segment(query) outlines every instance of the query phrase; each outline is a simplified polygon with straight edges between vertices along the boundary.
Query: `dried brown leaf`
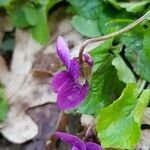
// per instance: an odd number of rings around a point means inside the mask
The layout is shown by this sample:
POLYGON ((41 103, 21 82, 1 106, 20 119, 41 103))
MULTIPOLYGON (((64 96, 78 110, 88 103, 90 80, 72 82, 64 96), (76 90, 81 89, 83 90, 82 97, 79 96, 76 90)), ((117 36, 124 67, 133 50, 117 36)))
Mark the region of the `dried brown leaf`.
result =
POLYGON ((6 90, 9 101, 11 108, 8 114, 8 118, 6 120, 5 125, 1 132, 8 140, 14 143, 23 143, 34 138, 38 133, 38 128, 34 121, 25 113, 30 108, 37 106, 42 105, 48 102, 56 102, 56 96, 51 92, 50 85, 50 76, 44 76, 41 78, 37 78, 33 77, 31 72, 39 69, 41 73, 42 72, 48 71, 53 73, 57 71, 60 64, 57 61, 59 60, 51 60, 51 56, 55 55, 56 50, 55 47, 55 43, 56 39, 59 34, 63 35, 67 42, 75 47, 71 46, 72 57, 78 55, 79 48, 83 40, 82 36, 78 33, 74 31, 70 23, 69 19, 63 19, 59 24, 57 29, 57 33, 52 36, 52 40, 54 42, 50 43, 46 46, 42 46, 37 43, 27 31, 17 30, 16 35, 16 43, 13 55, 9 76, 4 80, 2 74, 4 73, 0 72, 0 76, 6 86, 6 90), (41 61, 37 60, 37 54, 41 54, 41 61), (50 66, 54 63, 54 66, 50 66))
POLYGON ((5 125, 1 132, 7 139, 15 143, 22 143, 35 137, 38 132, 38 130, 37 126, 34 122, 26 113, 26 111, 28 108, 43 104, 51 101, 51 102, 56 100, 55 96, 52 93, 49 86, 50 78, 35 79, 32 75, 31 72, 32 67, 35 57, 36 53, 40 51, 42 47, 41 45, 34 41, 29 33, 25 31, 18 30, 16 34, 16 44, 13 56, 11 67, 11 69, 9 73, 9 76, 7 76, 7 80, 4 78, 7 72, 3 69, 0 73, 1 80, 2 80, 6 87, 7 97, 9 98, 9 102, 11 106, 11 108, 8 114, 8 118, 6 120, 5 125))
POLYGON ((141 140, 136 149, 139 150, 149 150, 150 148, 150 129, 145 129, 147 130, 142 130, 141 139, 141 140))
POLYGON ((142 124, 145 124, 150 125, 150 107, 147 107, 147 109, 145 111, 142 124))
POLYGON ((36 58, 33 64, 32 72, 35 77, 43 77, 53 75, 53 73, 55 73, 62 64, 61 63, 57 55, 53 53, 48 54, 44 54, 41 52, 37 54, 36 57, 36 58))
POLYGON ((51 136, 54 132, 56 128, 57 120, 58 122, 59 114, 60 112, 55 104, 46 104, 44 105, 29 109, 28 112, 29 115, 34 121, 38 126, 39 131, 35 138, 33 139, 29 142, 25 144, 24 145, 24 150, 30 150, 34 149, 39 150, 45 150, 46 148, 47 143, 49 136, 51 136))

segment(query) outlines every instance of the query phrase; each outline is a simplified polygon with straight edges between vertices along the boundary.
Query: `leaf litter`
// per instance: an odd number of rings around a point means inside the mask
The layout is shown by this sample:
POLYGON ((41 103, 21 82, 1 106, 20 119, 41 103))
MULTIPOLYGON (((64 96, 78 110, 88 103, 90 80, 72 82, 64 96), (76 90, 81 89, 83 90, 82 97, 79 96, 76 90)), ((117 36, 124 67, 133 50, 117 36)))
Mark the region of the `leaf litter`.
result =
MULTIPOLYGON (((58 69, 61 65, 55 53, 55 44, 56 38, 59 34, 63 34, 66 39, 70 39, 69 43, 73 43, 73 48, 71 50, 73 56, 77 56, 79 47, 84 40, 82 36, 75 31, 71 26, 68 17, 59 22, 59 26, 57 23, 57 32, 52 34, 52 42, 45 46, 44 47, 37 43, 31 36, 27 30, 17 30, 15 35, 16 39, 16 43, 11 63, 10 70, 2 56, 0 56, 0 80, 5 84, 6 88, 6 94, 9 100, 10 108, 7 119, 4 123, 0 125, 2 127, 1 132, 8 140, 14 143, 21 143, 28 142, 23 145, 23 149, 41 149, 44 147, 48 137, 52 135, 55 129, 54 125, 55 126, 58 120, 59 112, 55 104, 55 95, 52 94, 49 86, 50 78, 58 69), (42 119, 44 120, 40 122, 39 118, 42 119), (57 116, 52 117, 54 113, 57 116), (45 127, 49 124, 49 126, 45 127)), ((142 130, 142 134, 141 141, 136 149, 144 149, 150 147, 149 143, 150 135, 149 129, 144 129, 146 130, 142 130)), ((147 108, 143 121, 143 124, 149 124, 149 108, 147 108)), ((82 116, 83 121, 83 125, 87 126, 91 122, 90 118, 85 115, 82 116)), ((4 32, 2 31, 0 34, 0 39, 2 39, 4 32)), ((6 31, 12 30, 11 26, 10 29, 3 30, 6 31)), ((95 123, 95 119, 93 122, 95 123)))
POLYGON ((29 141, 31 141, 27 144, 24 145, 25 149, 29 149, 43 144, 44 145, 50 135, 54 132, 57 121, 58 120, 59 112, 55 104, 56 98, 54 94, 50 90, 50 79, 53 73, 55 73, 62 64, 58 59, 55 53, 55 40, 58 34, 62 33, 66 39, 70 39, 70 43, 72 42, 74 46, 71 49, 72 55, 77 57, 79 46, 84 40, 82 36, 74 30, 70 24, 69 19, 65 17, 60 23, 58 27, 58 33, 56 33, 52 36, 53 42, 45 46, 42 46, 33 39, 27 30, 16 30, 15 36, 16 40, 16 44, 13 53, 11 64, 9 70, 5 61, 1 55, 0 58, 0 79, 6 88, 6 94, 9 101, 10 109, 8 113, 7 119, 5 121, 1 130, 2 135, 11 142, 19 144, 29 141), (45 126, 49 124, 48 129, 42 127, 45 123, 45 126), (38 120, 42 115, 43 121, 38 120), (52 119, 54 113, 56 116, 52 119), (47 132, 47 134, 44 133, 47 132))

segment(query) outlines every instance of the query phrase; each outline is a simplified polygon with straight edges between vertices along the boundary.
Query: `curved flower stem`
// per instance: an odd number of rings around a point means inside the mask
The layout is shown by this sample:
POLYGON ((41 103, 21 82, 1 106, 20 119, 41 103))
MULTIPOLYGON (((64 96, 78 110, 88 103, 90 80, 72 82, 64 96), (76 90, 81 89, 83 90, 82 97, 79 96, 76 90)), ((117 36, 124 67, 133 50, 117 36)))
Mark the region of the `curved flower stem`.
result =
POLYGON ((111 38, 121 34, 128 31, 136 26, 142 22, 149 16, 150 16, 150 11, 148 11, 148 12, 144 14, 144 15, 134 22, 130 24, 118 31, 105 35, 100 37, 89 39, 84 42, 80 48, 79 55, 79 61, 81 65, 83 64, 83 60, 82 56, 85 48, 87 45, 91 43, 103 41, 111 38))
MULTIPOLYGON (((61 111, 59 115, 59 116, 56 126, 55 131, 64 131, 68 123, 69 119, 69 115, 61 111)), ((53 136, 50 136, 47 142, 47 146, 46 144, 47 150, 49 150, 54 149, 56 145, 57 139, 56 137, 52 135, 53 136)))

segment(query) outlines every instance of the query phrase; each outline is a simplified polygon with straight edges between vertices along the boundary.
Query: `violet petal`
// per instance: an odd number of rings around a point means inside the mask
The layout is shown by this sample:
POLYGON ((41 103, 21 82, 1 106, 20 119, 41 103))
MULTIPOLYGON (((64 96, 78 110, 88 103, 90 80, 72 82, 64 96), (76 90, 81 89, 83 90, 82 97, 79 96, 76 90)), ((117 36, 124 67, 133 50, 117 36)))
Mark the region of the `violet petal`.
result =
POLYGON ((71 150, 80 150, 80 149, 74 146, 73 146, 71 150))
POLYGON ((73 81, 72 77, 70 75, 67 71, 63 71, 56 73, 51 80, 51 87, 53 92, 57 93, 62 85, 67 82, 73 81))
POLYGON ((88 142, 84 143, 86 144, 86 150, 104 150, 101 146, 93 142, 88 142))
POLYGON ((61 132, 55 132, 55 135, 62 140, 67 143, 73 146, 78 148, 80 150, 86 150, 86 148, 85 144, 80 138, 76 137, 76 136, 61 132))
POLYGON ((93 66, 93 60, 91 56, 87 53, 86 52, 83 56, 85 62, 91 66, 93 66))
POLYGON ((61 36, 59 36, 57 40, 56 45, 57 52, 60 58, 66 66, 67 68, 68 70, 70 66, 70 52, 68 47, 65 41, 64 42, 64 38, 61 36))
POLYGON ((87 95, 89 90, 89 86, 87 82, 83 85, 80 85, 78 82, 77 84, 74 80, 74 82, 66 83, 60 88, 57 96, 57 102, 58 106, 60 109, 65 111, 66 110, 70 110, 75 108, 79 106, 83 101, 87 95))
POLYGON ((75 80, 80 76, 80 67, 79 63, 76 58, 73 58, 70 62, 70 67, 69 72, 75 80))

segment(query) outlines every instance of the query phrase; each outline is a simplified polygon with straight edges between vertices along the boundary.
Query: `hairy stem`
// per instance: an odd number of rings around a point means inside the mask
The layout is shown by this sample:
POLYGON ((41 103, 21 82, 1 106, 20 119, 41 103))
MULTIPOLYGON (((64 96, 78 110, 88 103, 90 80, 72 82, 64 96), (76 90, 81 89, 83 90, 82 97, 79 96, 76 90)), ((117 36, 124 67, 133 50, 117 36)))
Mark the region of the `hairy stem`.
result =
POLYGON ((111 38, 126 32, 133 28, 142 22, 149 16, 150 16, 150 11, 148 11, 148 12, 144 14, 144 15, 134 22, 128 25, 120 30, 117 31, 103 36, 95 38, 92 38, 85 41, 80 48, 79 55, 79 61, 82 66, 83 63, 83 58, 82 58, 84 50, 87 45, 91 43, 103 41, 111 38))

